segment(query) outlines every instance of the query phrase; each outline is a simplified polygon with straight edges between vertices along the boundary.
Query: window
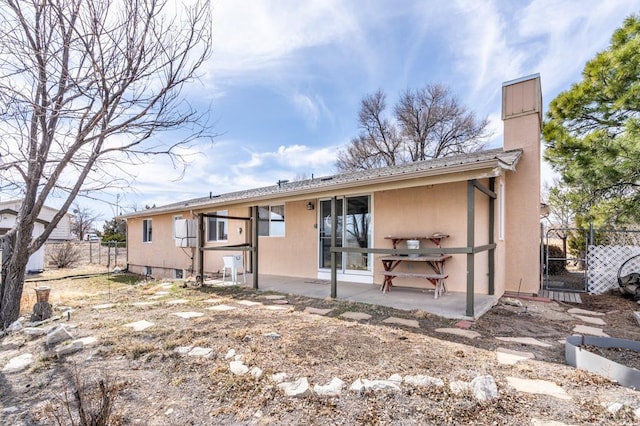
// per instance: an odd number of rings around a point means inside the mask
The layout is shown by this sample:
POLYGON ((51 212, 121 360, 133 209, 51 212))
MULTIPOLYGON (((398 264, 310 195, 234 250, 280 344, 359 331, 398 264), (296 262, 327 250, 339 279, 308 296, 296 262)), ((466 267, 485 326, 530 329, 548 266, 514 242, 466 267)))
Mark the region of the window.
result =
MULTIPOLYGON (((225 218, 212 217, 208 217, 207 226, 207 241, 226 241, 228 238, 228 220, 225 218)), ((212 214, 223 216, 227 216, 229 212, 225 211, 219 211, 212 214)))
POLYGON ((176 239, 176 221, 179 220, 183 219, 183 217, 182 215, 178 215, 173 217, 173 238, 176 239))
POLYGON ((145 266, 144 269, 144 274, 147 276, 152 276, 152 268, 149 266, 145 266))
POLYGON ((183 270, 181 269, 174 269, 174 277, 177 279, 183 279, 183 270))
POLYGON ((285 210, 284 205, 274 205, 272 206, 260 206, 258 209, 259 213, 258 236, 285 236, 285 210))
POLYGON ((143 227, 142 231, 143 237, 142 235, 143 242, 152 242, 152 219, 145 219, 146 220, 143 220, 142 228, 143 227))

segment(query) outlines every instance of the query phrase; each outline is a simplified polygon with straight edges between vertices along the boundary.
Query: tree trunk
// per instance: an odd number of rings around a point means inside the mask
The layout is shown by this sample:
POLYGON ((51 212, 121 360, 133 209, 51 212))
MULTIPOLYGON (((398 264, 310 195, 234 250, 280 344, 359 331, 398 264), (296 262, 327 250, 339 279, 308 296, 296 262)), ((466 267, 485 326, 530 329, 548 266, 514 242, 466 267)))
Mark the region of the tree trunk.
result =
POLYGON ((3 243, 3 256, 5 260, 2 265, 2 275, 4 279, 0 289, 0 326, 3 330, 19 318, 20 308, 20 302, 23 290, 26 267, 29 259, 28 248, 29 237, 26 241, 19 241, 15 233, 10 233, 5 236, 3 243))

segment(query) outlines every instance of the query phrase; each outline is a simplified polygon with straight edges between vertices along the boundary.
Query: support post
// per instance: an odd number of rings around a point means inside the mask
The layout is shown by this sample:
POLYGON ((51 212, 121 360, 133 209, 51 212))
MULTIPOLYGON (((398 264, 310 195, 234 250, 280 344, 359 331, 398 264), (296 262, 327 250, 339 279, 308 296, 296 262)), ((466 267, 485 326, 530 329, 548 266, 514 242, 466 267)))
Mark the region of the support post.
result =
POLYGON ((466 315, 470 317, 474 317, 474 257, 473 248, 475 244, 475 189, 474 180, 469 180, 467 183, 467 248, 471 249, 467 254, 467 277, 466 300, 466 315))
POLYGON ((337 241, 337 225, 338 225, 336 212, 337 198, 335 195, 331 200, 331 248, 330 252, 331 280, 331 291, 330 298, 337 298, 337 265, 336 259, 337 253, 333 250, 335 250, 337 241))
POLYGON ((252 273, 253 289, 257 291, 259 287, 258 280, 258 245, 259 237, 258 233, 259 227, 259 210, 258 206, 252 206, 252 214, 251 216, 252 224, 252 273))
MULTIPOLYGON (((488 252, 488 295, 495 295, 495 248, 491 248, 488 252)), ((495 230, 495 196, 489 196, 489 244, 494 244, 495 242, 494 234, 495 230)), ((495 177, 491 177, 489 180, 489 189, 491 193, 495 194, 495 177)))
POLYGON ((197 240, 198 256, 198 278, 200 283, 204 283, 204 251, 203 249, 205 233, 204 228, 204 220, 202 215, 198 213, 198 236, 197 240))

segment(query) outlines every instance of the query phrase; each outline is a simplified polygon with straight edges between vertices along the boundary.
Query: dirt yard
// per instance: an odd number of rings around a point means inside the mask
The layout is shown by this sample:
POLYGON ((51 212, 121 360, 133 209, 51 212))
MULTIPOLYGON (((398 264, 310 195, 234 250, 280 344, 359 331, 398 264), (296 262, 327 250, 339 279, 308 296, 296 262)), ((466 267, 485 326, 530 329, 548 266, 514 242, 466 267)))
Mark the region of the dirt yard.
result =
MULTIPOLYGON (((640 306, 617 295, 583 296, 583 305, 570 305, 522 300, 523 307, 501 303, 469 327, 480 337, 470 338, 435 331, 441 328, 454 328, 456 322, 417 311, 402 311, 377 306, 272 294, 233 287, 183 287, 181 283, 139 281, 136 276, 116 275, 27 283, 23 303, 25 316, 35 304, 35 285, 50 285, 54 316, 71 307, 70 321, 65 317, 41 326, 64 325, 75 339, 94 337, 97 341, 74 353, 57 357, 54 350, 65 343, 50 348, 45 345, 46 337, 30 337, 21 331, 0 338, 0 369, 15 357, 30 352, 35 360, 28 368, 17 372, 0 372, 0 423, 16 425, 71 424, 67 405, 75 415, 73 392, 78 382, 89 387, 79 394, 90 396, 93 385, 102 380, 109 400, 114 399, 109 424, 177 425, 320 424, 362 425, 461 424, 638 424, 640 420, 640 393, 617 385, 599 376, 564 365, 564 340, 580 321, 566 311, 572 307, 605 313, 603 331, 613 337, 640 340, 640 329, 632 315, 640 306), (482 402, 466 388, 457 385, 490 375, 496 383, 499 396, 482 402), (565 393, 561 396, 519 391, 513 386, 514 380, 541 380, 554 383, 565 393), (286 396, 274 376, 285 372, 285 382, 306 378, 312 389, 298 397, 286 396), (351 390, 356 381, 387 381, 395 373, 406 379, 395 388, 351 390), (497 362, 497 349, 531 353, 534 359, 508 364, 497 362), (322 396, 312 391, 315 385, 327 385, 335 377, 344 382, 339 396, 322 396), (533 337, 549 347, 500 340, 495 337, 533 337), (424 377, 441 380, 441 384, 423 386, 409 383, 405 377, 424 377), (382 322, 391 317, 417 321, 419 328, 382 322), (229 368, 234 359, 251 370, 247 374, 233 374, 229 368), (358 311, 372 316, 365 320, 349 320, 341 314, 358 311), (127 325, 143 320, 153 324, 140 332, 127 325), (308 307, 331 310, 324 315, 305 312, 308 307), (186 351, 201 347, 203 356, 187 356, 186 351)), ((56 271, 38 279, 56 278, 75 271, 56 271)))

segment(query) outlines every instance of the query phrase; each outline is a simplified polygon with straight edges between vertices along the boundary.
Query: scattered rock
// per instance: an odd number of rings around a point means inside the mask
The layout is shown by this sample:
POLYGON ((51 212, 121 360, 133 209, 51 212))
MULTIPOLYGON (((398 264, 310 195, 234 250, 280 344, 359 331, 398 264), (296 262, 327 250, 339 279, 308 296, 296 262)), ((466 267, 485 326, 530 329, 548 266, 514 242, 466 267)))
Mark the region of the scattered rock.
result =
POLYGON ((507 298, 502 298, 502 302, 507 305, 519 307, 523 307, 524 306, 521 300, 513 298, 505 297, 507 298))
POLYGON ((284 382, 279 384, 278 387, 283 390, 286 396, 293 397, 302 397, 307 395, 310 393, 310 389, 307 377, 303 377, 293 382, 284 382))
POLYGON ((358 379, 350 386, 350 390, 360 393, 364 391, 383 391, 387 390, 394 391, 399 391, 400 389, 398 382, 390 380, 378 380, 358 379))
POLYGON ((47 330, 37 327, 25 327, 22 331, 24 332, 23 333, 31 337, 39 337, 47 334, 47 330))
POLYGON ((418 375, 410 376, 408 375, 404 377, 404 382, 411 385, 423 387, 429 387, 433 386, 440 387, 445 385, 442 379, 436 378, 424 375, 418 375))
POLYGON ((263 374, 263 370, 261 368, 257 367, 254 367, 249 370, 249 374, 256 379, 260 379, 261 378, 263 374))
POLYGON ((394 317, 389 317, 381 322, 386 323, 402 325, 410 327, 419 328, 419 324, 417 320, 406 319, 394 317))
POLYGON ((84 348, 84 344, 80 341, 77 340, 69 344, 56 348, 55 352, 58 358, 77 352, 83 349, 84 348))
POLYGON ((186 354, 189 356, 197 357, 201 357, 209 359, 213 357, 214 353, 213 354, 213 349, 209 348, 198 347, 194 347, 186 354))
POLYGON ((640 324, 640 311, 635 311, 633 314, 638 324, 639 326, 640 324))
POLYGON ((249 372, 249 368, 241 361, 231 361, 229 364, 231 372, 236 375, 243 375, 249 372))
POLYGON ((356 379, 351 385, 349 389, 351 391, 357 392, 358 393, 362 393, 365 389, 365 388, 364 384, 361 379, 356 379))
POLYGON ((286 298, 286 296, 284 295, 266 295, 263 297, 267 300, 281 300, 286 298))
POLYGON ((29 353, 26 353, 10 359, 8 363, 3 367, 2 371, 6 373, 12 373, 21 371, 25 369, 33 363, 34 359, 33 355, 29 353))
POLYGON ((398 385, 402 383, 402 379, 403 380, 401 375, 396 373, 396 374, 391 375, 388 380, 394 382, 398 384, 398 385))
POLYGON ((349 319, 358 320, 367 320, 371 318, 371 315, 365 313, 359 312, 346 312, 342 314, 341 313, 340 317, 349 319))
POLYGON ((276 373, 271 375, 270 377, 273 382, 278 383, 282 383, 287 378, 287 374, 283 372, 279 373, 276 373))
POLYGON ((473 379, 470 384, 470 388, 472 393, 476 400, 481 401, 485 401, 492 400, 498 397, 498 390, 495 381, 492 376, 480 376, 473 379))
POLYGON ((62 325, 59 325, 54 327, 47 333, 47 337, 46 342, 47 346, 51 346, 66 340, 72 339, 73 337, 68 331, 66 327, 62 325))
POLYGON ((281 335, 275 332, 267 332, 269 333, 264 333, 263 336, 269 338, 276 339, 280 339, 281 337, 281 335))
POLYGON ((437 332, 449 334, 456 335, 464 337, 471 339, 473 339, 481 336, 481 334, 477 332, 469 330, 457 328, 439 328, 434 330, 437 332))
POLYGON ((18 408, 14 406, 10 406, 2 409, 2 413, 9 414, 15 413, 16 412, 20 410, 18 408))
POLYGON ((272 303, 278 305, 288 305, 289 303, 289 301, 284 299, 279 299, 277 300, 273 300, 272 303))
POLYGON ((618 402, 614 402, 606 405, 606 408, 608 412, 615 416, 623 407, 623 404, 618 402))
POLYGON ((175 348, 174 347, 174 352, 179 354, 181 355, 185 355, 189 353, 193 348, 192 346, 180 346, 175 348))
POLYGON ((331 382, 325 385, 315 385, 313 390, 317 395, 321 396, 332 397, 339 396, 345 383, 343 380, 334 377, 331 382))
POLYGON ((229 349, 225 356, 225 359, 231 359, 235 357, 236 355, 236 351, 233 349, 229 349))
POLYGON ((23 318, 19 318, 19 319, 15 321, 6 328, 6 332, 8 333, 21 331, 23 329, 23 325, 22 324, 23 318))

